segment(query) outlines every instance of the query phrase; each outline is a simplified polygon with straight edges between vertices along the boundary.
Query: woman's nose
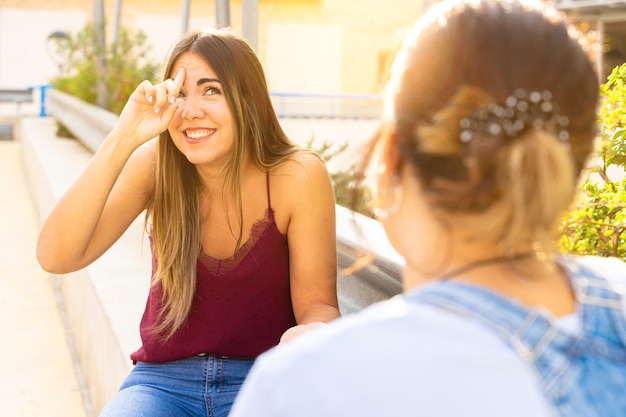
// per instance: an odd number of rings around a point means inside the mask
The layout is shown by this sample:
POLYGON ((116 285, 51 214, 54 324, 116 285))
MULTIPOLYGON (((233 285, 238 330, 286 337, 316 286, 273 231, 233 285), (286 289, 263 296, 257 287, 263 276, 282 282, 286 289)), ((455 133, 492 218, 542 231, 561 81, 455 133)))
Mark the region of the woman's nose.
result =
POLYGON ((182 107, 181 117, 186 119, 190 119, 199 118, 203 116, 204 112, 200 104, 197 100, 192 97, 185 97, 182 107))

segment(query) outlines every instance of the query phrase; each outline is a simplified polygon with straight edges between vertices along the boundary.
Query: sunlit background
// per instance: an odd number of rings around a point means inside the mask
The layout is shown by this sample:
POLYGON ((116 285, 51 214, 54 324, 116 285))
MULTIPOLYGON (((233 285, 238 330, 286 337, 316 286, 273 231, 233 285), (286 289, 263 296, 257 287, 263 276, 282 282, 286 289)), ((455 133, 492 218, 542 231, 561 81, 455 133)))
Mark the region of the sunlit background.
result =
MULTIPOLYGON (((255 48, 265 70, 273 101, 283 127, 292 140, 304 144, 315 138, 317 148, 333 153, 347 144, 347 149, 328 161, 339 199, 342 176, 362 154, 360 146, 375 132, 381 112, 380 97, 389 66, 408 28, 437 0, 0 0, 0 246, 0 355, 6 360, 0 372, 0 417, 92 417, 117 388, 131 366, 127 354, 138 346, 138 325, 148 283, 150 261, 140 262, 148 245, 138 248, 143 231, 139 223, 130 238, 98 261, 95 270, 79 271, 80 276, 50 277, 42 271, 33 256, 43 202, 59 194, 58 183, 67 184, 89 158, 86 145, 57 137, 54 120, 62 114, 45 115, 41 90, 68 69, 68 62, 55 48, 60 40, 76 37, 86 26, 102 20, 103 41, 109 46, 115 44, 123 30, 146 35, 147 54, 142 60, 160 65, 181 34, 195 28, 225 26, 243 34, 255 48)), ((570 16, 591 43, 589 52, 600 71, 599 76, 603 83, 611 69, 626 61, 626 0, 559 0, 555 4, 570 16)), ((367 276, 351 277, 341 275, 338 282, 353 299, 352 311, 400 290, 394 268, 399 262, 384 246, 385 238, 379 224, 368 217, 363 229, 375 245, 377 257, 390 262, 372 264, 367 276), (386 282, 381 276, 389 272, 386 282)), ((338 250, 343 253, 363 243, 363 233, 352 236, 353 214, 345 210, 345 219, 338 218, 338 250)), ((69 115, 73 122, 82 122, 80 112, 69 115)))

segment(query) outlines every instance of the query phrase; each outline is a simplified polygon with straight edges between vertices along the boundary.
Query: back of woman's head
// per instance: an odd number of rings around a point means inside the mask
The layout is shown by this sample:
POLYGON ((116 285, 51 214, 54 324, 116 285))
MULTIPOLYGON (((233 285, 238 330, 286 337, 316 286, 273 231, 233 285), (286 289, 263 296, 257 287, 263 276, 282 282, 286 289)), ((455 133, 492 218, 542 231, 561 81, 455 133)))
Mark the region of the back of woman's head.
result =
POLYGON ((560 14, 539 2, 483 0, 450 0, 434 6, 412 30, 394 64, 388 90, 386 114, 400 148, 403 161, 412 165, 433 207, 441 212, 468 214, 475 234, 499 241, 508 248, 549 240, 559 217, 571 202, 580 173, 592 149, 596 130, 596 106, 598 95, 598 81, 586 51, 560 14))

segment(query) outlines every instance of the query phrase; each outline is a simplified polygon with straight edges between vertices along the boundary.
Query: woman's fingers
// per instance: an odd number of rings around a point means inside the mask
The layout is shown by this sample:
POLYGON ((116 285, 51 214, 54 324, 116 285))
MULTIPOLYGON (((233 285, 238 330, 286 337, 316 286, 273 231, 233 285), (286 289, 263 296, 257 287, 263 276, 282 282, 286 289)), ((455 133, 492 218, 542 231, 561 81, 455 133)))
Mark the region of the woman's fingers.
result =
POLYGON ((165 81, 165 82, 167 90, 167 101, 171 104, 173 104, 179 94, 179 88, 177 84, 176 84, 174 80, 169 79, 165 81))
POLYGON ((164 106, 175 103, 178 96, 184 80, 184 73, 181 69, 175 79, 168 79, 152 87, 152 91, 147 100, 154 105, 154 111, 157 113, 161 111, 164 106))
POLYGON ((144 81, 138 86, 120 114, 118 130, 126 136, 133 138, 140 142, 153 138, 166 129, 183 101, 179 94, 184 78, 184 72, 179 71, 176 77, 154 85, 148 80, 144 81))
POLYGON ((177 74, 173 80, 176 85, 178 89, 179 92, 182 87, 184 82, 185 76, 185 72, 184 68, 180 68, 177 74))
POLYGON ((143 101, 140 97, 145 99, 143 105, 152 105, 153 111, 156 113, 160 113, 165 108, 174 104, 174 109, 180 104, 179 95, 185 79, 185 71, 181 68, 173 79, 167 79, 160 83, 154 85, 148 80, 143 81, 135 91, 141 95, 134 100, 143 101))
POLYGON ((154 89, 155 90, 154 109, 154 110, 157 114, 164 105, 165 105, 167 98, 167 93, 165 85, 164 84, 166 83, 160 83, 162 84, 157 84, 154 89))
POLYGON ((149 80, 145 80, 141 83, 140 83, 136 90, 137 93, 142 94, 149 103, 153 100, 151 91, 153 87, 149 80))

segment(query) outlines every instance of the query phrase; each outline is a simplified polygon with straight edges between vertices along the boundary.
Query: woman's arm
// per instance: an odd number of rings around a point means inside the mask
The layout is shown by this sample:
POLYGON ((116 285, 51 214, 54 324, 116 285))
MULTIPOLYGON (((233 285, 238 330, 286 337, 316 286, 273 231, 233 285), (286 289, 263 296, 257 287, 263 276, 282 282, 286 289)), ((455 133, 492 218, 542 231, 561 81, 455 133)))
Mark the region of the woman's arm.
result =
POLYGON ((179 73, 178 78, 154 86, 147 81, 138 86, 127 102, 115 127, 95 154, 86 168, 76 181, 65 193, 52 210, 41 229, 37 246, 37 257, 43 269, 55 273, 65 273, 77 270, 88 265, 100 256, 117 240, 133 221, 146 207, 154 181, 155 141, 142 145, 166 129, 176 109, 178 90, 184 79, 184 73, 179 73))
POLYGON ((292 305, 298 326, 288 330, 281 339, 281 343, 287 342, 297 335, 340 317, 338 305, 336 283, 337 267, 335 202, 332 184, 325 165, 317 156, 307 153, 299 153, 282 167, 286 171, 287 187, 281 189, 289 198, 290 216, 287 232, 290 260, 290 278, 292 305))

